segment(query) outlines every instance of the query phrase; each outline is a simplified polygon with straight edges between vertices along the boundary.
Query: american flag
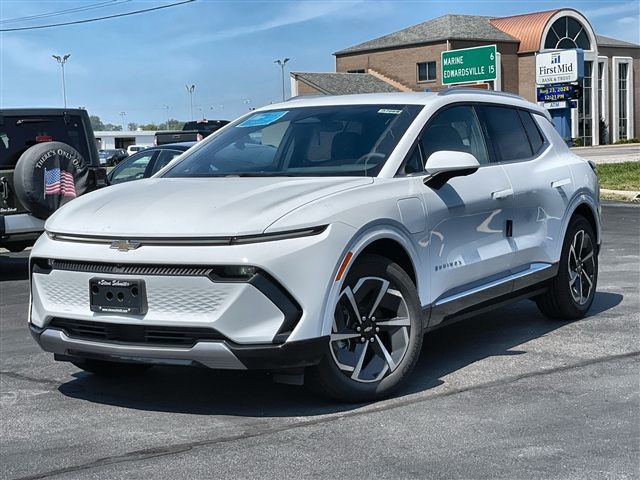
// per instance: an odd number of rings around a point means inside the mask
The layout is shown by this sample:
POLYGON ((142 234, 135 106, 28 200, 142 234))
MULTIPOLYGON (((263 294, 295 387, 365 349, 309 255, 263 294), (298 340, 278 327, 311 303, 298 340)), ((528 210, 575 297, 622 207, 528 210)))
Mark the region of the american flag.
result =
POLYGON ((45 179, 45 195, 54 195, 56 194, 71 197, 76 197, 75 186, 73 177, 71 173, 59 168, 55 168, 49 170, 45 169, 44 177, 45 179))

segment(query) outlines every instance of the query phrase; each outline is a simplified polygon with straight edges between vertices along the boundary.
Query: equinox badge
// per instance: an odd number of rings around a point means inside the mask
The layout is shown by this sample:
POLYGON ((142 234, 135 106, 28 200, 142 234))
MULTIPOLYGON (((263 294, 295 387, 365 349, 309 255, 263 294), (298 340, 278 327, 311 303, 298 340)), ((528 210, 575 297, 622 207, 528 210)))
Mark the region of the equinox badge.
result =
POLYGON ((126 240, 120 240, 112 243, 110 246, 111 249, 116 249, 119 251, 125 251, 134 250, 140 247, 142 243, 138 242, 133 242, 126 240))

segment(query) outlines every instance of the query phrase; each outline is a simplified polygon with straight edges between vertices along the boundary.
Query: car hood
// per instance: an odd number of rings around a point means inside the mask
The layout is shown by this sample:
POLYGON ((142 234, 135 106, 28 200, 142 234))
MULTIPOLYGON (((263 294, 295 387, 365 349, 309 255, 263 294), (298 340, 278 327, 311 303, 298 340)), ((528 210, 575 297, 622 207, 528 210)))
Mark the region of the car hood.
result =
POLYGON ((204 237, 260 234, 270 225, 284 215, 309 202, 352 188, 372 183, 373 179, 369 177, 295 178, 288 177, 266 178, 228 178, 173 179, 163 178, 141 180, 101 189, 73 200, 52 215, 46 222, 47 231, 63 234, 90 235, 125 238, 142 237, 204 237))

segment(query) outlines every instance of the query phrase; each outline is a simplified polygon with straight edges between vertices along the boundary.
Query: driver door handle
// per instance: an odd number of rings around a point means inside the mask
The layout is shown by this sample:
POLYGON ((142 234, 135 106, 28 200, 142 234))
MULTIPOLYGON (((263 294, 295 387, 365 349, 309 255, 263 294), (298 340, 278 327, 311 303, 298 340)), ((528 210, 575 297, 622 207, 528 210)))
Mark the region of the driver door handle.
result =
POLYGON ((506 189, 504 190, 496 191, 491 194, 492 198, 496 200, 506 198, 514 194, 513 189, 506 189))

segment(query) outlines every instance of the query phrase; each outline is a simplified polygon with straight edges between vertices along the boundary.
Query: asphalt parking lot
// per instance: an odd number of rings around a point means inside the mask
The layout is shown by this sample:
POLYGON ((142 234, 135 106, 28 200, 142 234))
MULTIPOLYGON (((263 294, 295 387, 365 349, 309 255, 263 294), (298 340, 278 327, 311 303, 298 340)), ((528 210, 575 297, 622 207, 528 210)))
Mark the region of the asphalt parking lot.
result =
POLYGON ((421 357, 409 383, 391 399, 367 405, 341 405, 314 396, 302 388, 273 384, 267 374, 156 367, 143 376, 120 379, 99 379, 68 364, 54 362, 51 354, 43 353, 30 337, 25 323, 28 305, 27 254, 0 254, 0 479, 31 478, 128 478, 294 478, 627 479, 640 478, 640 204, 603 203, 603 234, 598 291, 589 317, 574 323, 547 321, 529 300, 435 331, 426 337, 421 357))

